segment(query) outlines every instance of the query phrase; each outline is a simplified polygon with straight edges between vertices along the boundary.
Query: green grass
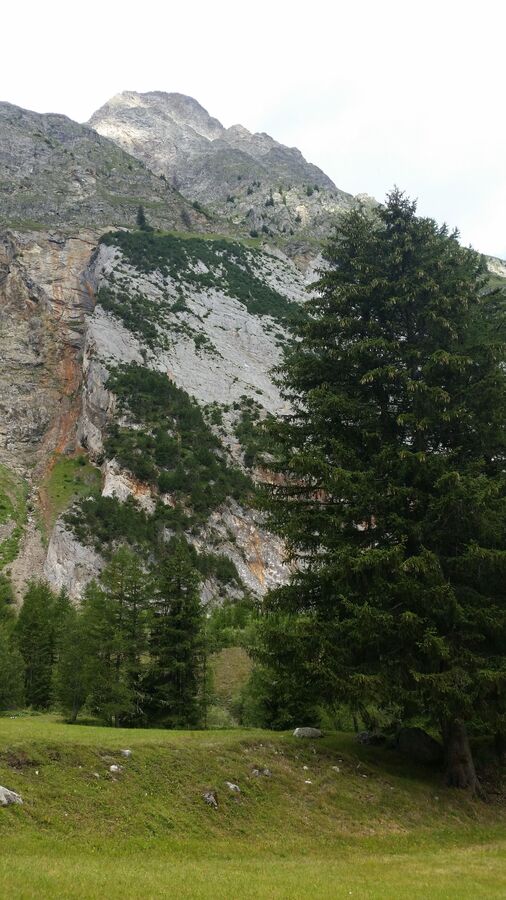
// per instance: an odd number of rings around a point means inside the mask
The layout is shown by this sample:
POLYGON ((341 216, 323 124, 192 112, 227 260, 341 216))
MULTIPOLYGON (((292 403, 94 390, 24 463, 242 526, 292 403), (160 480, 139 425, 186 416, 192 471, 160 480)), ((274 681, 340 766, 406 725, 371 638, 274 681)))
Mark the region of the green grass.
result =
POLYGON ((213 690, 217 703, 225 709, 230 709, 234 699, 247 682, 251 674, 253 664, 251 658, 243 647, 237 646, 231 646, 222 649, 211 656, 210 662, 213 679, 213 690))
POLYGON ((101 478, 99 469, 89 463, 87 458, 83 453, 75 456, 58 456, 53 463, 40 487, 41 501, 45 530, 49 533, 59 515, 68 508, 77 499, 94 494, 100 488, 101 478))
POLYGON ((131 730, 65 725, 50 715, 0 719, 0 783, 23 794, 24 805, 0 810, 0 895, 11 898, 89 897, 293 898, 297 896, 379 898, 489 898, 506 896, 506 818, 504 805, 483 803, 441 786, 441 777, 409 766, 395 752, 358 746, 351 735, 331 735, 318 742, 301 742, 288 735, 259 731, 179 732, 131 730), (208 808, 200 796, 207 787, 218 790, 219 810, 208 808), (273 777, 253 777, 252 768, 269 767, 273 777), (121 774, 113 778, 108 770, 113 761, 125 764, 121 774), (240 784, 240 797, 227 791, 225 779, 240 784), (131 747, 133 756, 125 762, 118 753, 121 747, 131 747))
POLYGON ((17 555, 26 517, 26 484, 20 477, 3 465, 0 465, 0 527, 4 536, 0 541, 0 570, 14 560, 17 555))

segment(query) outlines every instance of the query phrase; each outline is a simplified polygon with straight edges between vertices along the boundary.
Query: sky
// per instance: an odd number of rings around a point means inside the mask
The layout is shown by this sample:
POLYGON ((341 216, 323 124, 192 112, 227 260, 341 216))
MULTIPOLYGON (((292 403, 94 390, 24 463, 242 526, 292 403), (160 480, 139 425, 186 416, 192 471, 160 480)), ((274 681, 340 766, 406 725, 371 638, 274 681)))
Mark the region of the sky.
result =
POLYGON ((2 52, 0 56, 0 99, 40 112, 59 112, 83 122, 110 97, 123 90, 166 90, 192 95, 226 126, 240 122, 253 131, 266 131, 282 143, 299 147, 307 159, 321 167, 343 191, 369 194, 381 200, 395 183, 418 201, 418 211, 460 230, 462 242, 486 253, 506 258, 506 3, 502 0, 347 0, 290 0, 257 0, 249 4, 224 0, 181 2, 89 0, 81 5, 55 0, 8 3, 2 11, 2 52))

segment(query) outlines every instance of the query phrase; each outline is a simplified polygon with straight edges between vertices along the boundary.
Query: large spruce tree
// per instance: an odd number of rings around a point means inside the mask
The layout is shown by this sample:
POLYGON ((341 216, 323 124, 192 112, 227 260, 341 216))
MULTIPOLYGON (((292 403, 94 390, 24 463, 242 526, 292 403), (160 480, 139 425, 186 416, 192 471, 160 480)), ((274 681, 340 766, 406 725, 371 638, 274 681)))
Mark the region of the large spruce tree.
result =
MULTIPOLYGON (((294 412, 276 428, 280 451, 276 467, 284 477, 272 489, 269 503, 273 527, 283 536, 300 567, 290 584, 272 593, 269 602, 274 622, 293 615, 301 646, 293 678, 310 679, 321 701, 399 703, 405 718, 422 716, 440 731, 446 748, 449 784, 478 787, 467 731, 503 731, 505 722, 506 646, 506 538, 504 297, 486 290, 485 264, 479 255, 460 246, 457 235, 416 214, 416 205, 395 190, 376 211, 354 210, 343 216, 325 252, 326 265, 307 308, 308 318, 283 363, 281 381, 294 412)), ((288 667, 275 625, 267 629, 265 658, 288 667)))

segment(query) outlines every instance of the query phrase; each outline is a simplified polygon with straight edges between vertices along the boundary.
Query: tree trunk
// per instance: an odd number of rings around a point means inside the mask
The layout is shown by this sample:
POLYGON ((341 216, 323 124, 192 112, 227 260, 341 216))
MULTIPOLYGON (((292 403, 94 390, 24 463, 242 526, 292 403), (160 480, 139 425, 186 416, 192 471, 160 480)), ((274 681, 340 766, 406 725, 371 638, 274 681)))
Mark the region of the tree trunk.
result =
POLYGON ((462 789, 469 789, 473 794, 480 793, 480 787, 475 768, 465 723, 461 720, 446 721, 442 730, 446 759, 446 779, 448 785, 462 789))
POLYGON ((500 762, 506 762, 506 734, 502 732, 496 732, 494 739, 494 746, 495 752, 497 757, 500 762))

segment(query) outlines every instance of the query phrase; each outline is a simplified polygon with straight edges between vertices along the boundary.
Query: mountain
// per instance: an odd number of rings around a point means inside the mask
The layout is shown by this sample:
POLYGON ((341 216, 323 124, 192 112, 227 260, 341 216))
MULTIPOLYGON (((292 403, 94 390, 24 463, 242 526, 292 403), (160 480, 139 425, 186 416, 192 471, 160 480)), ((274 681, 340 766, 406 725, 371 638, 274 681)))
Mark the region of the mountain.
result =
POLYGON ((265 133, 252 133, 240 124, 226 128, 193 98, 177 93, 152 92, 148 93, 124 92, 115 96, 93 114, 89 122, 91 127, 143 162, 154 172, 163 176, 197 206, 204 206, 215 216, 228 219, 247 232, 269 234, 319 236, 327 234, 331 218, 353 203, 353 197, 339 189, 318 167, 306 161, 298 149, 284 146, 265 133))
MULTIPOLYGON (((91 122, 109 137, 59 115, 42 115, 0 103, 0 570, 21 597, 28 578, 44 576, 56 587, 65 587, 76 601, 119 542, 137 547, 145 558, 155 558, 176 532, 183 532, 198 557, 204 579, 202 598, 206 603, 247 594, 259 597, 289 574, 282 543, 267 531, 253 501, 254 486, 266 477, 260 462, 259 421, 288 411, 272 375, 320 262, 319 230, 327 232, 338 211, 354 201, 294 150, 282 147, 266 135, 253 135, 238 126, 226 129, 193 100, 178 94, 128 94, 111 100, 91 122), (152 231, 134 228, 138 205, 143 204, 152 231), (234 178, 236 200, 226 197, 234 178), (169 183, 175 179, 189 200, 169 183)), ((500 282, 505 271, 501 261, 494 260, 493 277, 500 282)))
MULTIPOLYGON (((253 484, 265 477, 257 461, 256 426, 259 420, 287 409, 271 377, 292 320, 297 316, 318 259, 318 242, 283 242, 264 232, 258 237, 244 236, 242 227, 215 213, 201 213, 167 181, 105 137, 62 116, 39 114, 0 104, 0 311, 0 568, 20 597, 29 578, 43 576, 78 600, 88 580, 97 575, 115 544, 124 541, 151 558, 171 535, 182 530, 198 556, 204 576, 203 601, 263 593, 289 574, 281 543, 266 531, 252 501, 253 484), (139 203, 156 231, 132 231, 139 203), (221 236, 209 231, 219 220, 221 236)), ((201 132, 222 131, 202 112, 201 132)))
POLYGON ((206 220, 176 190, 134 158, 87 126, 79 124, 61 115, 44 115, 22 109, 7 103, 0 103, 0 224, 11 224, 23 229, 45 226, 94 227, 117 225, 134 226, 138 205, 143 204, 153 225, 160 227, 206 228, 206 220))

